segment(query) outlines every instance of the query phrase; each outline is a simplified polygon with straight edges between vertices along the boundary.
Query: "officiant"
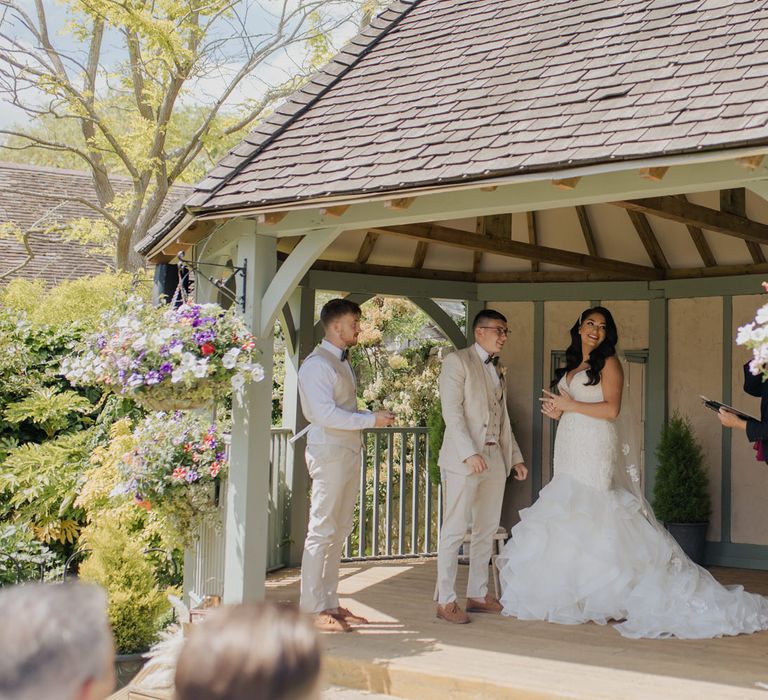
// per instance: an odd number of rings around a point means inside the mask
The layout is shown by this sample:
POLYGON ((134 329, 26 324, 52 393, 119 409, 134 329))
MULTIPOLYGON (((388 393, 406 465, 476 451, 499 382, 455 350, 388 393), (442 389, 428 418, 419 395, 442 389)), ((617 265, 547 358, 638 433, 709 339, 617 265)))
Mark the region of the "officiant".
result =
POLYGON ((760 420, 750 419, 744 419, 722 408, 717 412, 722 426, 745 431, 747 437, 753 444, 756 454, 756 460, 768 463, 768 381, 765 381, 762 375, 755 376, 750 372, 749 361, 744 366, 744 391, 749 395, 761 398, 760 415, 760 420))

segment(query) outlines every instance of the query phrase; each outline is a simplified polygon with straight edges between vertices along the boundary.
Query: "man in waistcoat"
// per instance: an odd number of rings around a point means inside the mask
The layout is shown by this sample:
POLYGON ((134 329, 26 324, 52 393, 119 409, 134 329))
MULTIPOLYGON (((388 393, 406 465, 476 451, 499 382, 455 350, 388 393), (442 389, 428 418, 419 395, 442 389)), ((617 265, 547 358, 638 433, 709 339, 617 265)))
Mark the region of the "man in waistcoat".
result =
POLYGON ((302 560, 300 606, 303 611, 315 615, 315 626, 322 631, 336 632, 351 631, 351 624, 364 624, 368 621, 340 606, 337 592, 342 546, 352 529, 355 504, 359 496, 362 438, 362 429, 391 426, 395 416, 389 411, 358 411, 355 374, 348 360, 348 350, 358 342, 361 310, 358 304, 344 299, 333 299, 324 305, 319 316, 325 332, 325 338, 305 360, 298 373, 298 385, 303 412, 310 424, 307 432, 306 461, 312 484, 310 516, 302 560))
POLYGON ((473 321, 474 345, 445 356, 439 380, 439 389, 445 426, 445 433, 438 460, 443 490, 443 518, 438 549, 437 602, 437 617, 455 624, 469 623, 470 618, 457 602, 455 588, 459 551, 468 527, 472 524, 467 593, 467 612, 501 613, 502 605, 488 591, 488 567, 492 552, 493 538, 499 524, 506 480, 512 471, 518 481, 527 478, 527 469, 511 428, 506 403, 505 369, 499 365, 498 358, 508 336, 507 319, 500 313, 490 309, 479 312, 473 321))

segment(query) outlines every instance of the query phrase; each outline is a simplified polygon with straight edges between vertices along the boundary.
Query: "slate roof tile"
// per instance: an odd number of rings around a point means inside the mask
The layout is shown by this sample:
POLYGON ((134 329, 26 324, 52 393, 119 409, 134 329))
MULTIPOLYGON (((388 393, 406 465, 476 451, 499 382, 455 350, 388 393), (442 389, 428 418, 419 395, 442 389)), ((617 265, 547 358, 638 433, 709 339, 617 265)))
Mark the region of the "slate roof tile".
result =
POLYGON ((762 0, 502 0, 401 0, 385 11, 355 39, 323 71, 221 161, 202 182, 189 204, 206 210, 299 199, 421 185, 589 162, 634 158, 748 143, 768 144, 768 131, 763 119, 768 88, 768 17, 762 0))

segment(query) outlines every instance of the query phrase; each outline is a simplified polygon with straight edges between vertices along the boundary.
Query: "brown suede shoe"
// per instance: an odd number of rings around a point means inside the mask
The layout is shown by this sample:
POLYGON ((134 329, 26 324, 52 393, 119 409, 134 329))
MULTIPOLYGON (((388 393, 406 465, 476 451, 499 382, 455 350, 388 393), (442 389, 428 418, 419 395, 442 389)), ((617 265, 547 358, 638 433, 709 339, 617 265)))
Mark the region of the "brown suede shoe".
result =
POLYGON ((498 614, 503 610, 503 607, 497 599, 488 593, 483 600, 479 599, 469 598, 467 600, 467 612, 489 613, 498 614))
POLYGON ((334 616, 325 611, 314 615, 314 625, 317 630, 323 632, 349 632, 353 630, 345 621, 334 616))
POLYGON ((445 605, 438 604, 437 609, 436 616, 441 619, 454 624, 466 624, 470 622, 469 616, 462 610, 458 604, 454 601, 445 605))
POLYGON ((339 606, 334 612, 330 612, 334 617, 341 620, 349 625, 362 625, 369 624, 369 622, 366 618, 354 614, 349 610, 339 606))

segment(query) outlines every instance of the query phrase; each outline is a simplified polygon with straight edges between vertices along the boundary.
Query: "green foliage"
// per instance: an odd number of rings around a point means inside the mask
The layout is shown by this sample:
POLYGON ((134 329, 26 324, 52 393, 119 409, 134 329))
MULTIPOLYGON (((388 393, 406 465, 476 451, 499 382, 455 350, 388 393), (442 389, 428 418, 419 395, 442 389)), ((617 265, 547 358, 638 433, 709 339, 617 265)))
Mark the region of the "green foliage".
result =
POLYGON ((440 469, 438 463, 439 451, 443 441, 445 427, 445 423, 442 414, 442 409, 440 400, 439 399, 432 404, 427 419, 427 425, 429 429, 429 434, 428 438, 429 450, 428 472, 430 480, 435 484, 439 484, 441 481, 440 469))
POLYGON ((24 528, 13 525, 0 526, 0 586, 31 581, 50 580, 63 573, 64 559, 50 548, 35 540, 28 528, 24 528))
POLYGON ((711 512, 711 504, 707 487, 708 479, 703 467, 703 455, 702 450, 695 437, 689 421, 676 413, 665 425, 656 452, 658 464, 654 488, 654 512, 660 521, 670 523, 692 523, 707 522, 711 512))
POLYGON ((109 619, 114 635, 118 653, 131 653, 146 650, 155 640, 169 607, 165 591, 161 591, 156 582, 152 565, 145 555, 141 540, 113 520, 107 518, 97 526, 88 529, 84 544, 90 550, 90 554, 80 567, 80 580, 97 583, 106 589, 109 597, 109 619))
POLYGON ((28 421, 41 428, 49 439, 57 433, 73 427, 73 414, 82 414, 89 413, 93 407, 89 400, 73 391, 59 391, 53 387, 40 387, 34 389, 28 396, 23 399, 8 405, 4 414, 5 420, 12 423, 20 423, 28 421))
POLYGON ((0 291, 0 305, 15 311, 24 313, 27 321, 37 328, 49 327, 62 330, 73 325, 77 331, 92 330, 104 312, 115 307, 130 295, 140 294, 145 300, 149 300, 151 289, 148 278, 144 272, 137 277, 124 273, 105 272, 96 276, 65 281, 49 290, 40 280, 15 279, 0 291))
POLYGON ((0 474, 0 494, 10 509, 10 519, 15 523, 29 526, 37 539, 43 542, 73 543, 84 520, 83 510, 74 505, 80 476, 90 454, 90 433, 84 430, 71 434, 65 434, 41 443, 26 443, 12 450, 4 462, 0 474))

